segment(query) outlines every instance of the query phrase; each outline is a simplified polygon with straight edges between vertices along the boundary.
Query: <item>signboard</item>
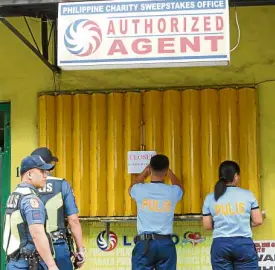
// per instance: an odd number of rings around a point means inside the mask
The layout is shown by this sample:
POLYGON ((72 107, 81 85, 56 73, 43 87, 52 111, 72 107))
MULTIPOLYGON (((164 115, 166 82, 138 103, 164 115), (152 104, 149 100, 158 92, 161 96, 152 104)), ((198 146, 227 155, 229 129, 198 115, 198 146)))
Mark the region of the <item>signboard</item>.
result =
MULTIPOLYGON (((119 222, 111 223, 109 237, 107 237, 106 228, 103 223, 95 222, 82 222, 84 238, 84 245, 87 249, 86 256, 86 262, 82 270, 88 270, 92 269, 99 270, 107 269, 118 270, 126 270, 131 269, 131 257, 134 246, 133 238, 137 234, 135 222, 119 222)), ((172 238, 175 243, 177 252, 177 269, 200 270, 211 270, 210 252, 212 241, 212 232, 203 230, 201 221, 175 221, 173 228, 174 233, 172 238)), ((263 241, 254 241, 258 253, 259 261, 259 270, 275 270, 275 240, 263 241)))
POLYGON ((259 262, 259 270, 275 270, 275 240, 263 240, 259 241, 254 241, 256 249, 258 254, 259 262))
POLYGON ((155 151, 128 151, 128 173, 132 174, 137 173, 141 173, 144 169, 150 162, 151 157, 157 154, 156 153, 155 151))
MULTIPOLYGON (((133 238, 137 234, 135 222, 130 223, 126 222, 116 223, 111 223, 109 237, 107 238, 105 225, 101 223, 87 223, 83 222, 82 225, 84 235, 84 245, 87 249, 86 256, 86 262, 84 265, 83 270, 101 270, 105 269, 120 270, 127 270, 131 269, 131 257, 134 246, 133 238)), ((210 259, 210 249, 212 241, 212 233, 203 231, 200 221, 186 221, 184 222, 174 222, 174 234, 172 238, 176 245, 177 253, 177 269, 200 270, 212 270, 210 259)))
POLYGON ((91 2, 63 3, 59 4, 58 19, 58 65, 63 69, 115 69, 120 68, 163 67, 225 65, 229 63, 230 53, 228 0, 161 0, 155 1, 137 0, 133 1, 125 0, 123 1, 109 1, 91 2))

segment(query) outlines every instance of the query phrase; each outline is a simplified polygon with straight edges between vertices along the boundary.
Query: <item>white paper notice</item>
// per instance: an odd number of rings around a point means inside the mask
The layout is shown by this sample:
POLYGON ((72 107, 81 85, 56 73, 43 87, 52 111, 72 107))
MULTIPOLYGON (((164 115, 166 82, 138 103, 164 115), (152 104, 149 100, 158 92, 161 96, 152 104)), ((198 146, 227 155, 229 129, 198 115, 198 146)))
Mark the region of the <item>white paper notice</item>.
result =
POLYGON ((152 156, 156 155, 156 151, 128 151, 128 173, 131 174, 141 173, 144 169, 150 162, 152 156))

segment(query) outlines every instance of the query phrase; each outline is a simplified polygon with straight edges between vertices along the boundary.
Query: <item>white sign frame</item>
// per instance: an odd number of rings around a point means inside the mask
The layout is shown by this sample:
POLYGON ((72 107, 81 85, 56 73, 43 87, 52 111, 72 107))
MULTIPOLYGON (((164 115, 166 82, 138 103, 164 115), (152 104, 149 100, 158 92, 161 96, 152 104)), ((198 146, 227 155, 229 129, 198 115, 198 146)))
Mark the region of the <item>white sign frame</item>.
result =
POLYGON ((65 70, 139 68, 194 66, 207 66, 228 65, 230 61, 229 7, 228 0, 168 0, 164 1, 160 0, 155 1, 145 0, 126 0, 120 1, 70 2, 59 4, 58 19, 58 66, 65 70), (127 9, 131 12, 121 11, 127 9))

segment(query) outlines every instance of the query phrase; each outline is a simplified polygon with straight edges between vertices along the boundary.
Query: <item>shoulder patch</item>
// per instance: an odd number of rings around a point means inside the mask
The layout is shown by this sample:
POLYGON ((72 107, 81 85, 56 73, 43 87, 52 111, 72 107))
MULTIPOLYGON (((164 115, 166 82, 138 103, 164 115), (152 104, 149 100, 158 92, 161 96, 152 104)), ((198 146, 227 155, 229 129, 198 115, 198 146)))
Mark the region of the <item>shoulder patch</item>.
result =
POLYGON ((14 192, 15 193, 19 193, 23 195, 28 195, 33 193, 33 190, 28 187, 17 187, 14 192))
POLYGON ((41 220, 41 215, 39 210, 35 210, 33 211, 32 212, 32 216, 33 220, 41 220))
POLYGON ((30 200, 30 204, 32 208, 39 208, 39 202, 37 198, 31 198, 30 200))

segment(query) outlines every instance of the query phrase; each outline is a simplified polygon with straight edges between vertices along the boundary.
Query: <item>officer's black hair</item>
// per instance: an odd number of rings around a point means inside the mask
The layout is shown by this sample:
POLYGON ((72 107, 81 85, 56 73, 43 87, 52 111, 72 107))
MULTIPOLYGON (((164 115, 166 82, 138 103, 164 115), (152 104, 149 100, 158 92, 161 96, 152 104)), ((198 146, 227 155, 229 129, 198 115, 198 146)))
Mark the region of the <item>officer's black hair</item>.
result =
POLYGON ((234 179, 235 174, 240 174, 240 169, 239 165, 235 162, 230 160, 225 160, 227 161, 222 162, 219 167, 219 179, 215 186, 214 195, 216 201, 224 194, 227 188, 227 184, 232 183, 234 179))
POLYGON ((158 172, 163 172, 163 171, 168 169, 169 167, 169 160, 167 156, 160 154, 156 154, 158 155, 153 156, 150 161, 150 166, 153 171, 158 172))

